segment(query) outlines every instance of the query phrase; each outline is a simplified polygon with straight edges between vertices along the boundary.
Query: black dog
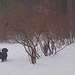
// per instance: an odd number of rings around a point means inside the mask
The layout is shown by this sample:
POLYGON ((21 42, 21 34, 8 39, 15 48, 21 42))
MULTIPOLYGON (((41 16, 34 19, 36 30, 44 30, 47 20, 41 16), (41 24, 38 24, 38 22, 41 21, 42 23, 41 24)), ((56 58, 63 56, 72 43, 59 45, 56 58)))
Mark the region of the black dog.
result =
POLYGON ((2 61, 3 63, 4 61, 5 60, 7 59, 7 55, 8 49, 7 48, 3 48, 2 51, 1 53, 0 51, 0 58, 2 61))

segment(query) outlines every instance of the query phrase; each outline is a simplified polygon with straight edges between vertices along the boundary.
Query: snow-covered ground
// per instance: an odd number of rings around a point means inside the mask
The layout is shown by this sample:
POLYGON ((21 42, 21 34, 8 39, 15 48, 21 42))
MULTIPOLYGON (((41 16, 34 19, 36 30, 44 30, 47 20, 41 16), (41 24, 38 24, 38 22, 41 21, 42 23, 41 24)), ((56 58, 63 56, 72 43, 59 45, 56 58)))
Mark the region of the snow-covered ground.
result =
POLYGON ((0 75, 75 75, 75 44, 70 45, 65 48, 61 51, 54 57, 53 56, 49 57, 51 56, 46 57, 42 56, 38 61, 37 59, 37 63, 34 65, 29 62, 28 56, 26 52, 24 50, 23 46, 19 44, 0 44, 0 47, 1 49, 5 47, 8 48, 9 52, 8 53, 8 57, 7 61, 3 62, 0 61, 0 75))

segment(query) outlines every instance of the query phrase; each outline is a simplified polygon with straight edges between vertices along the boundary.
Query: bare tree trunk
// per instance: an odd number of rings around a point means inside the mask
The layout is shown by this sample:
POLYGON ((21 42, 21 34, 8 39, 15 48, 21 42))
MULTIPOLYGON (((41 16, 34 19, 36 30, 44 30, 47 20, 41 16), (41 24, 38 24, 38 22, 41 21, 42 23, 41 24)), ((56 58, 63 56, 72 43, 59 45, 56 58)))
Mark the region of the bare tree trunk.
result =
POLYGON ((36 62, 36 49, 32 49, 32 54, 31 58, 32 64, 35 64, 36 62))

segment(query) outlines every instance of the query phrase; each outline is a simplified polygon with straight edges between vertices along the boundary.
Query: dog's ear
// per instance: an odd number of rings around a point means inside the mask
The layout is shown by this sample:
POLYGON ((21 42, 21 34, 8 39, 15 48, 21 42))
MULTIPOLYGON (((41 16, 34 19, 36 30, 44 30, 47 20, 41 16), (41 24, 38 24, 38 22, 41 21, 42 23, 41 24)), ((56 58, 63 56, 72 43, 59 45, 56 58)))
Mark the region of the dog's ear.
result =
POLYGON ((5 52, 8 52, 8 50, 5 50, 5 52))

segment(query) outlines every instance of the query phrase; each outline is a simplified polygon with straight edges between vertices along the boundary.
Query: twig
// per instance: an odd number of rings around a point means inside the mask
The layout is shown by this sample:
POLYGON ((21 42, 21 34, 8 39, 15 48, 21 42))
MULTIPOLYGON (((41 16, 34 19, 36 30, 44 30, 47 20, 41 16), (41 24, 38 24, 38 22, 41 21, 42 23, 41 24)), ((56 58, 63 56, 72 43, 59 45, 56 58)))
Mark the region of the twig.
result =
POLYGON ((67 45, 66 44, 63 48, 57 51, 56 52, 53 56, 54 56, 59 52, 63 50, 67 45))

